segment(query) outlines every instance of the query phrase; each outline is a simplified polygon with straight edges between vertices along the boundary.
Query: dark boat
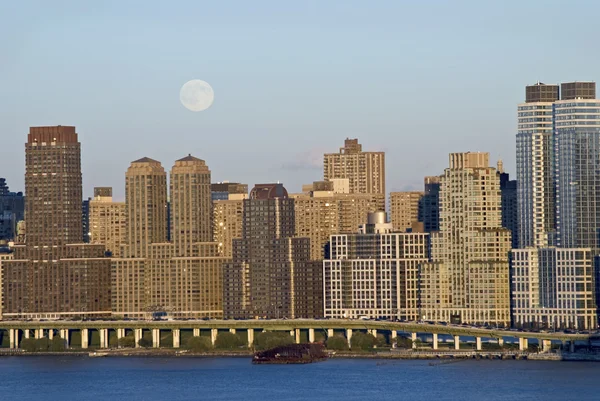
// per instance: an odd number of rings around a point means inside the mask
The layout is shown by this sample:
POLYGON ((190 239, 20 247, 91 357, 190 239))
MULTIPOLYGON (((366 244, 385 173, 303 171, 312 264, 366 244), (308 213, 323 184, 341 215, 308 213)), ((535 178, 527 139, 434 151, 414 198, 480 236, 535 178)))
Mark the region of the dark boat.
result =
POLYGON ((254 355, 252 362, 254 364, 300 364, 324 361, 328 356, 323 344, 316 343, 314 344, 292 344, 276 347, 268 350, 257 352, 254 355))

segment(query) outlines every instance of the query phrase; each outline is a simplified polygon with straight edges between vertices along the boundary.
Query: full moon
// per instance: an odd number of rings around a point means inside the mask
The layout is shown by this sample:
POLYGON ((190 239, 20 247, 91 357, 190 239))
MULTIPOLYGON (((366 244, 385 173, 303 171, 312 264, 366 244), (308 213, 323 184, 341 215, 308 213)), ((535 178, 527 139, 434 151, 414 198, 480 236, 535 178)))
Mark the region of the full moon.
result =
POLYGON ((212 104, 214 100, 214 92, 211 86, 206 81, 195 79, 187 82, 181 87, 180 94, 180 100, 183 106, 192 111, 196 112, 208 109, 212 104))

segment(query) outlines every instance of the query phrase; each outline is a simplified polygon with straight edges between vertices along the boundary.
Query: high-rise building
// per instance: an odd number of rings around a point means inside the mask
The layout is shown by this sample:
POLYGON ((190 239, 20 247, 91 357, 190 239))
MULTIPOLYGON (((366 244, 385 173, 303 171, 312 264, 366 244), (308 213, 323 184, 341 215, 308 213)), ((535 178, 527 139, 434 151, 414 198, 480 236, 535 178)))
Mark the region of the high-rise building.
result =
POLYGON ((24 219, 25 203, 25 199, 22 192, 10 192, 9 187, 7 186, 4 178, 0 178, 0 240, 11 241, 17 239, 17 224, 24 219))
POLYGON ((234 238, 241 238, 242 232, 243 210, 244 199, 219 200, 213 201, 213 214, 214 218, 213 231, 213 240, 218 244, 219 250, 219 254, 229 259, 232 257, 232 242, 234 238))
POLYGON ((405 232, 411 229, 414 223, 419 221, 419 207, 424 193, 419 191, 409 191, 405 192, 390 192, 390 201, 391 221, 395 231, 405 232))
POLYGON ((139 318, 158 311, 165 312, 174 317, 189 318, 219 318, 223 317, 222 296, 222 264, 225 258, 220 255, 218 243, 212 242, 212 206, 210 188, 210 170, 203 160, 189 155, 176 161, 170 175, 170 201, 172 242, 167 241, 165 227, 166 221, 166 174, 158 162, 145 158, 133 163, 126 175, 127 189, 126 210, 136 213, 135 218, 129 217, 128 222, 136 222, 135 230, 129 228, 126 240, 125 257, 113 259, 113 279, 112 302, 113 313, 120 316, 139 318), (128 252, 127 248, 137 249, 136 253, 128 252), (140 188, 144 183, 149 184, 144 188, 140 188))
POLYGON ((294 199, 296 236, 309 238, 311 245, 311 259, 316 260, 323 260, 325 253, 325 248, 331 235, 341 233, 356 233, 360 225, 366 221, 368 213, 378 211, 382 200, 384 196, 377 194, 353 194, 336 192, 336 188, 344 188, 344 184, 336 186, 332 181, 321 181, 302 186, 309 193, 297 194, 291 194, 290 197, 294 199))
POLYGON ((127 245, 123 256, 130 257, 144 258, 149 256, 149 246, 153 243, 164 243, 167 238, 167 187, 166 172, 158 161, 145 157, 131 163, 126 173, 127 236, 127 245))
POLYGON ((189 155, 176 161, 171 171, 170 180, 171 224, 171 239, 175 247, 175 256, 185 256, 190 254, 192 244, 200 242, 211 242, 213 238, 213 228, 210 171, 206 165, 205 161, 189 155))
POLYGON ((3 263, 3 318, 57 318, 71 316, 105 316, 110 314, 110 260, 105 257, 105 248, 101 245, 82 244, 82 215, 81 202, 82 196, 80 148, 75 127, 57 126, 53 127, 31 127, 26 146, 26 172, 25 176, 26 194, 27 237, 25 246, 16 247, 13 260, 3 263))
POLYGON ((379 205, 379 210, 385 210, 385 152, 362 152, 362 145, 358 143, 358 139, 345 139, 344 147, 340 148, 339 153, 324 154, 324 180, 329 181, 336 179, 349 179, 349 193, 354 194, 378 194, 383 195, 383 200, 381 205, 379 205))
POLYGON ((428 233, 391 233, 389 224, 385 224, 385 212, 369 214, 369 218, 378 216, 380 220, 367 224, 362 233, 332 235, 330 241, 331 254, 323 263, 324 311, 325 317, 336 318, 357 318, 364 316, 375 318, 394 318, 410 320, 417 320, 419 316, 419 265, 428 260, 428 233))
POLYGON ((599 239, 600 231, 600 174, 596 171, 600 156, 600 100, 595 99, 595 82, 574 82, 561 84, 560 98, 557 84, 551 86, 540 84, 527 88, 527 102, 519 107, 519 132, 517 136, 517 160, 518 196, 520 235, 526 235, 518 241, 521 249, 513 249, 511 274, 513 323, 518 326, 533 327, 589 329, 597 326, 595 282, 598 275, 595 261, 600 249, 599 239), (546 90, 546 96, 529 96, 529 90, 546 90))
POLYGON ((127 219, 125 202, 114 202, 112 196, 112 187, 96 187, 94 190, 94 197, 89 203, 89 209, 90 243, 105 245, 106 251, 110 253, 112 257, 117 258, 121 256, 121 247, 126 241, 126 227, 127 219))
POLYGON ((428 176, 424 178, 424 193, 420 200, 419 207, 419 216, 418 220, 423 223, 424 232, 433 232, 439 230, 439 203, 440 181, 440 176, 428 176))
POLYGON ((531 328, 588 330, 597 328, 597 305, 595 293, 595 271, 593 254, 589 248, 529 248, 513 250, 511 272, 513 324, 518 327, 531 328))
POLYGON ((319 262, 310 261, 310 239, 295 236, 294 200, 290 198, 282 184, 257 184, 250 193, 250 199, 244 200, 242 238, 233 240, 233 259, 224 265, 223 278, 223 304, 225 318, 245 318, 264 317, 310 318, 322 316, 322 270, 319 262))
POLYGON ((91 198, 82 201, 82 240, 85 244, 90 242, 90 204, 91 198))
POLYGON ((554 147, 556 190, 556 209, 557 245, 566 248, 589 248, 600 251, 600 172, 597 167, 600 162, 600 100, 589 97, 591 89, 583 89, 583 96, 554 102, 554 147))
POLYGON ((518 238, 520 247, 543 247, 553 244, 555 236, 556 216, 553 153, 553 103, 559 99, 559 92, 558 85, 548 85, 541 83, 526 87, 526 99, 524 103, 518 105, 518 130, 516 144, 517 190, 519 229, 518 238))
POLYGON ((211 196, 213 201, 223 200, 238 199, 246 199, 248 195, 248 185, 239 183, 233 183, 226 181, 222 182, 216 183, 211 184, 211 196))
POLYGON ((519 248, 518 236, 519 232, 518 223, 517 182, 516 180, 510 180, 509 174, 504 172, 502 162, 499 160, 497 169, 500 177, 500 184, 502 208, 502 226, 510 230, 511 232, 511 248, 519 248))
POLYGON ((463 322, 473 324, 510 325, 509 272, 509 254, 511 247, 510 231, 502 227, 500 180, 496 169, 489 166, 489 153, 451 153, 449 166, 441 177, 440 202, 440 230, 431 234, 431 261, 422 265, 420 280, 421 301, 421 318, 427 320, 463 322))

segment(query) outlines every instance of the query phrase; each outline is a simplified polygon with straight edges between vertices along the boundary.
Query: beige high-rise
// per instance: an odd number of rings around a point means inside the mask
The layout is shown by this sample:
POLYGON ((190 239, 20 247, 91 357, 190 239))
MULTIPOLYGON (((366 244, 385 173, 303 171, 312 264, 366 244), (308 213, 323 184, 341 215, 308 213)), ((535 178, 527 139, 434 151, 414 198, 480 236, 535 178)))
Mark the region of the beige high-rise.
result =
POLYGON ((113 314, 128 317, 144 317, 155 311, 164 311, 175 317, 200 318, 204 317, 219 318, 223 316, 222 297, 222 264, 225 259, 218 254, 218 244, 212 241, 212 210, 210 186, 210 172, 204 161, 190 155, 177 161, 171 172, 171 214, 172 242, 166 242, 166 174, 158 162, 145 158, 133 163, 127 173, 127 210, 138 211, 133 220, 130 215, 129 221, 138 221, 137 231, 130 229, 127 243, 143 257, 137 257, 127 252, 125 258, 113 259, 113 285, 112 300, 113 314), (153 230, 159 225, 153 223, 161 218, 163 231, 153 230), (162 214, 153 206, 157 201, 163 204, 162 214), (151 184, 144 188, 135 187, 144 182, 151 184))
POLYGON ((218 244, 219 250, 219 254, 228 258, 232 258, 232 240, 235 238, 241 238, 242 233, 243 213, 243 203, 248 194, 241 196, 243 194, 229 194, 229 200, 221 200, 213 201, 213 214, 214 218, 213 235, 214 241, 218 244))
POLYGON ((501 226, 501 197, 499 176, 495 168, 489 167, 489 153, 451 153, 449 166, 441 177, 440 202, 440 230, 431 234, 431 261, 422 265, 420 281, 421 289, 421 318, 425 320, 462 322, 475 324, 510 325, 509 273, 509 254, 511 247, 511 232, 501 226))
POLYGON ((405 232, 409 229, 411 229, 414 223, 419 221, 419 203, 425 193, 418 191, 411 191, 407 192, 390 192, 390 201, 391 221, 395 231, 401 232, 405 232))
POLYGON ((171 217, 171 239, 175 247, 175 256, 185 256, 189 254, 193 243, 212 241, 212 228, 211 174, 204 160, 189 155, 176 161, 170 173, 171 217))
POLYGON ((125 257, 139 257, 144 258, 149 256, 149 246, 153 243, 161 243, 166 241, 167 235, 167 191, 166 172, 158 161, 145 157, 131 163, 126 173, 127 234, 127 251, 125 257))
POLYGON ((339 153, 324 154, 324 180, 329 181, 336 179, 345 178, 349 179, 349 193, 354 194, 380 194, 384 196, 380 209, 385 210, 385 152, 362 152, 362 145, 358 143, 358 139, 345 139, 344 147, 340 148, 339 153))
POLYGON ((380 210, 380 206, 384 199, 383 194, 359 194, 337 193, 335 183, 325 181, 302 186, 310 192, 301 194, 291 194, 290 197, 294 199, 296 236, 310 238, 311 248, 311 260, 322 260, 324 256, 324 247, 329 240, 331 235, 342 233, 354 233, 358 232, 360 225, 366 221, 368 213, 380 210))
POLYGON ((114 202, 112 199, 112 188, 108 187, 94 188, 94 198, 90 201, 89 208, 89 217, 90 243, 104 245, 107 251, 111 253, 113 257, 117 258, 121 256, 121 245, 125 243, 126 237, 126 229, 127 219, 125 202, 114 202))

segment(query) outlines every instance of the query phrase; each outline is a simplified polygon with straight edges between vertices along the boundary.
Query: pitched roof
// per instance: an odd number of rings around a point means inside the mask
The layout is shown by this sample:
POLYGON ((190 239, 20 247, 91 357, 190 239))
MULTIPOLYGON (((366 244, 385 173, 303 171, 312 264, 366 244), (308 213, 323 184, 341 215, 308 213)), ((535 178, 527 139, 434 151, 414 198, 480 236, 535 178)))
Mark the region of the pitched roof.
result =
POLYGON ((181 162, 190 161, 198 161, 204 163, 204 160, 200 159, 195 157, 190 154, 187 154, 189 155, 181 159, 177 160, 178 161, 183 161, 181 162))
POLYGON ((143 157, 143 158, 134 161, 131 163, 159 163, 159 162, 153 159, 147 157, 143 157))

